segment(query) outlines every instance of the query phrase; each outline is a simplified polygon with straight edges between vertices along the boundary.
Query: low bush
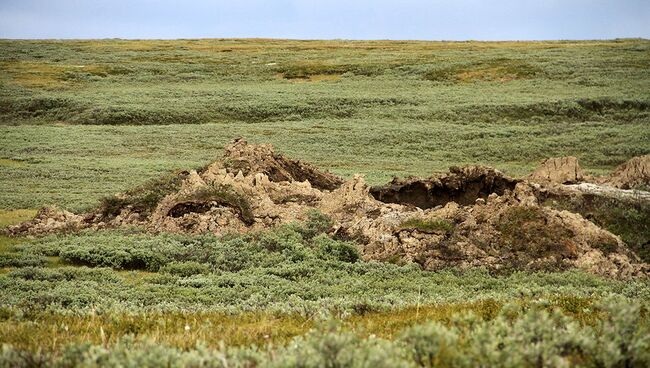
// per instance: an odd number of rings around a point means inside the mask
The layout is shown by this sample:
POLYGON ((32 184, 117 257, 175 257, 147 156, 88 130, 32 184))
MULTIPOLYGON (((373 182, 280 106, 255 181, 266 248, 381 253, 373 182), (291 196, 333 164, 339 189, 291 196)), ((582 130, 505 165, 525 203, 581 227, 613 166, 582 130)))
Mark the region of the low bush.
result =
MULTIPOLYGON (((144 367, 177 366, 226 367, 480 367, 647 367, 650 363, 650 325, 642 305, 621 300, 612 300, 598 306, 604 317, 593 325, 585 325, 557 310, 549 310, 541 305, 522 306, 515 304, 506 305, 494 319, 484 320, 470 314, 456 314, 447 323, 425 322, 408 327, 388 338, 383 338, 346 328, 343 323, 332 321, 322 323, 307 333, 296 337, 286 345, 246 346, 235 347, 224 345, 209 347, 202 343, 182 348, 183 343, 173 346, 146 339, 137 339, 132 335, 123 336, 110 344, 95 345, 88 343, 67 344, 61 351, 51 352, 35 346, 25 350, 4 344, 0 353, 0 366, 27 367, 36 365, 63 366, 101 366, 144 367)), ((176 320, 168 320, 169 324, 177 324, 176 320)))
POLYGON ((45 257, 38 255, 21 253, 21 254, 4 253, 0 253, 0 268, 5 267, 36 267, 43 266, 47 263, 47 259, 45 257))
POLYGON ((305 239, 311 239, 320 234, 326 233, 330 230, 334 223, 332 219, 326 215, 315 209, 310 209, 307 213, 307 220, 303 223, 296 227, 297 231, 300 232, 305 239))
POLYGON ((125 237, 123 242, 116 242, 114 237, 104 234, 97 237, 91 237, 65 238, 61 240, 59 255, 62 261, 70 264, 97 267, 110 267, 116 269, 157 271, 162 266, 171 261, 173 254, 178 252, 179 244, 172 238, 148 238, 141 236, 125 237))
POLYGON ((313 244, 321 258, 330 259, 341 262, 346 262, 351 263, 359 261, 361 257, 356 245, 354 243, 334 240, 323 234, 313 238, 313 244))

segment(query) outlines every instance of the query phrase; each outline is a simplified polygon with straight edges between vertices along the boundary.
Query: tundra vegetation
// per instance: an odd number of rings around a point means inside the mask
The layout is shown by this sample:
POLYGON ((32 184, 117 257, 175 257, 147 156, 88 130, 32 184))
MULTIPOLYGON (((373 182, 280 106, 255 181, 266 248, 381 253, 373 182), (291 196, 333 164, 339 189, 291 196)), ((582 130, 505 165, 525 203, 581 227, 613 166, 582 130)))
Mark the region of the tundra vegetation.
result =
MULTIPOLYGON (((383 184, 394 175, 427 175, 453 165, 486 163, 514 176, 526 174, 542 159, 552 156, 576 155, 588 173, 604 173, 633 156, 650 154, 650 43, 646 40, 523 42, 455 42, 223 40, 160 41, 26 41, 0 40, 0 228, 29 219, 40 206, 53 205, 79 212, 100 205, 108 218, 127 204, 147 213, 166 194, 179 188, 178 172, 210 163, 233 137, 242 136, 253 142, 270 143, 289 156, 305 159, 344 177, 361 172, 371 184, 383 184)), ((189 366, 414 367, 537 366, 644 367, 650 365, 650 282, 647 277, 620 281, 577 271, 492 273, 484 269, 424 271, 416 264, 363 262, 354 243, 326 235, 332 224, 327 217, 314 211, 306 221, 256 233, 216 235, 150 234, 138 228, 50 235, 36 238, 0 236, 0 366, 189 366)), ((650 214, 647 204, 624 204, 576 200, 550 201, 546 205, 578 213, 618 235, 647 262, 650 214)), ((511 247, 541 253, 553 248, 556 229, 545 227, 536 212, 509 213, 502 229, 511 247), (546 238, 540 249, 528 249, 528 240, 546 238), (535 224, 522 235, 520 221, 535 224)), ((401 228, 448 233, 454 225, 443 220, 412 218, 401 223, 401 228)), ((229 202, 246 218, 250 204, 227 188, 217 187, 200 195, 229 202)))

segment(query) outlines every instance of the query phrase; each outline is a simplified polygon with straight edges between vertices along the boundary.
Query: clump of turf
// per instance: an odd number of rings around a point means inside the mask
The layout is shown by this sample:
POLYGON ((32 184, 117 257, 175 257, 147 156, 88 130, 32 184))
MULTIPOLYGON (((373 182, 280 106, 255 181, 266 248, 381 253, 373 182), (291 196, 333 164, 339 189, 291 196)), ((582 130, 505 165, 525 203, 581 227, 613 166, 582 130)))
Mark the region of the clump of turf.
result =
MULTIPOLYGON (((650 262, 650 203, 641 201, 631 201, 609 198, 601 196, 584 195, 570 198, 561 198, 551 199, 545 202, 547 206, 558 209, 578 213, 595 224, 617 235, 640 257, 643 262, 650 262)), ((595 244, 594 246, 607 253, 612 247, 607 244, 595 244)))
POLYGON ((160 201, 166 196, 179 190, 183 180, 187 175, 187 171, 178 171, 163 176, 132 189, 121 195, 116 195, 103 198, 99 208, 99 213, 105 218, 113 218, 119 214, 121 210, 129 206, 135 211, 145 216, 150 215, 160 201))
POLYGON ((416 230, 429 233, 441 232, 446 233, 450 233, 454 230, 454 225, 450 222, 446 220, 442 219, 426 219, 415 217, 404 221, 397 227, 401 230, 405 230, 408 229, 412 230, 416 230))
POLYGON ((558 223, 549 222, 543 212, 543 208, 527 206, 510 207, 503 213, 496 228, 501 232, 501 246, 509 249, 512 254, 514 262, 523 266, 535 259, 549 258, 555 260, 542 268, 563 269, 561 262, 562 258, 572 258, 577 256, 575 246, 571 241, 572 231, 558 223))

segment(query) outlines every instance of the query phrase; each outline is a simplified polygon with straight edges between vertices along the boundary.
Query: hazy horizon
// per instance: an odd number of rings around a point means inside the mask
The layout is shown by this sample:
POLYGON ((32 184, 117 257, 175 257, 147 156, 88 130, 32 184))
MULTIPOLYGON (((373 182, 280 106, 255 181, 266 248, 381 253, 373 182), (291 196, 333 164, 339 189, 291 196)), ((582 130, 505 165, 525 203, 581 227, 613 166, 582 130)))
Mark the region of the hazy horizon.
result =
POLYGON ((307 40, 372 40, 481 41, 576 40, 598 40, 622 38, 650 38, 650 2, 638 0, 569 0, 525 1, 505 0, 487 3, 476 0, 438 1, 405 0, 398 3, 383 0, 347 2, 343 1, 283 0, 268 2, 259 0, 225 1, 120 0, 91 2, 75 0, 46 1, 42 0, 0 1, 0 39, 146 39, 257 38, 307 40))

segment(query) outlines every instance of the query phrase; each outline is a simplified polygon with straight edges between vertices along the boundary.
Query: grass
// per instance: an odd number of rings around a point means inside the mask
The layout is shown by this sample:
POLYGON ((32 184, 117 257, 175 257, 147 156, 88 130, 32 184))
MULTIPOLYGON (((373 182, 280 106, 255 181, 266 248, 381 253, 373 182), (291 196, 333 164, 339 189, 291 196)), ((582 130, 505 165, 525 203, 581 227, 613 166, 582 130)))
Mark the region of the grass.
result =
MULTIPOLYGON (((393 176, 427 175, 454 165, 484 163, 516 176, 528 174, 544 157, 574 155, 590 173, 603 173, 633 156, 650 153, 650 41, 644 40, 521 42, 321 41, 215 39, 211 40, 65 40, 0 40, 0 228, 29 219, 41 205, 57 205, 77 212, 99 206, 108 219, 128 204, 147 214, 162 197, 176 190, 185 171, 200 167, 221 156, 222 147, 235 136, 275 145, 277 150, 343 176, 363 173, 370 184, 383 184, 393 176)), ((332 220, 314 211, 306 223, 243 236, 191 236, 123 231, 99 231, 31 239, 0 236, 0 353, 0 366, 89 365, 138 366, 551 366, 647 366, 649 279, 614 280, 577 272, 506 272, 494 276, 483 270, 424 272, 415 264, 363 263, 355 244, 326 237, 332 220)), ((529 208, 514 208, 502 222, 506 245, 524 263, 528 251, 544 254, 566 234, 541 222, 541 217, 529 208)), ((572 208, 621 236, 638 250, 645 249, 645 209, 586 203, 548 204, 572 208)), ((226 188, 215 188, 187 201, 220 201, 237 209, 246 221, 249 204, 226 188)), ((413 218, 400 225, 405 229, 448 233, 454 225, 441 220, 413 218)), ((606 252, 612 243, 596 244, 606 252)))
POLYGON ((481 81, 488 81, 509 82, 515 80, 532 78, 541 73, 542 69, 527 63, 521 60, 501 58, 489 60, 480 62, 476 62, 465 65, 460 64, 441 69, 435 69, 428 72, 424 75, 425 79, 438 82, 465 83, 481 81))
MULTIPOLYGON (((28 209, 10 210, 4 210, 0 209, 0 230, 8 226, 17 224, 21 222, 29 220, 35 216, 37 211, 28 209)), ((0 233, 0 256, 7 253, 11 253, 17 245, 23 243, 24 239, 9 237, 0 233)))
MULTIPOLYGON (((229 346, 247 346, 284 345, 297 336, 303 335, 323 322, 297 314, 276 314, 264 312, 250 312, 231 314, 217 312, 128 314, 124 313, 98 314, 80 316, 74 315, 39 313, 22 318, 14 318, 11 310, 0 310, 0 340, 19 349, 33 349, 38 346, 47 351, 60 351, 65 345, 83 343, 113 345, 126 335, 131 335, 139 341, 148 341, 184 349, 190 349, 203 342, 213 349, 223 343, 229 346), (34 334, 33 325, 39 324, 38 334, 34 334)), ((356 314, 341 320, 341 327, 365 338, 372 336, 394 340, 407 328, 429 322, 438 322, 449 325, 457 316, 471 313, 486 321, 495 319, 502 310, 504 303, 488 299, 479 302, 429 305, 387 311, 356 314)), ((582 323, 593 325, 605 315, 592 300, 560 295, 543 306, 550 311, 557 308, 582 323), (570 307, 576 303, 580 306, 580 310, 570 307)), ((530 301, 518 298, 517 303, 528 309, 530 301)))
POLYGON ((225 142, 241 135, 254 142, 271 142, 281 151, 347 177, 355 173, 365 174, 370 184, 382 184, 395 175, 427 175, 454 165, 476 163, 494 166, 512 175, 527 175, 544 157, 576 155, 588 171, 599 174, 637 155, 650 153, 650 136, 646 128, 650 118, 649 41, 643 40, 560 42, 441 42, 230 40, 136 41, 2 41, 0 45, 0 156, 0 192, 0 209, 35 208, 48 203, 79 211, 94 205, 102 198, 136 187, 167 173, 199 167, 218 157, 225 142), (440 81, 426 80, 431 71, 443 71, 440 81))
POLYGON ((0 209, 0 229, 11 225, 17 224, 21 222, 29 220, 35 216, 37 211, 30 209, 4 210, 0 209))
POLYGON ((399 226, 400 229, 408 229, 417 230, 425 232, 438 232, 449 233, 453 231, 454 225, 451 223, 443 219, 431 219, 411 218, 407 220, 402 222, 399 226))

